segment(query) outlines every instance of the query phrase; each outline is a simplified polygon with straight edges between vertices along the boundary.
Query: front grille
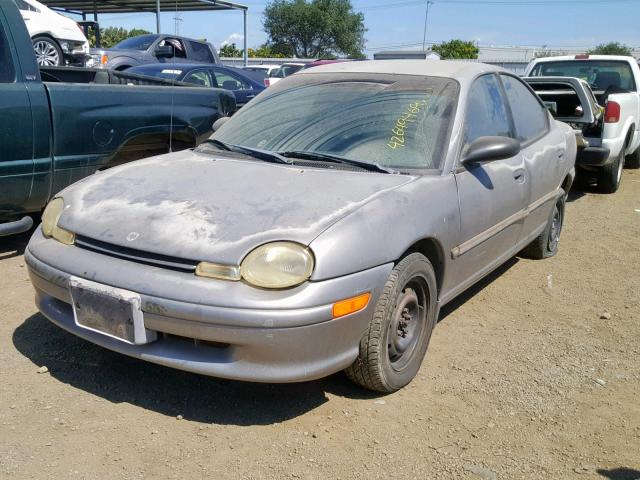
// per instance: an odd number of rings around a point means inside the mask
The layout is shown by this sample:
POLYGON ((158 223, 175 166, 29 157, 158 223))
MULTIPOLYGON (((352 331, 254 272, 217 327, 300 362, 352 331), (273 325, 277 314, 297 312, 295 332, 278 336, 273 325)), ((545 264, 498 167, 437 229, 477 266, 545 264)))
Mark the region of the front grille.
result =
POLYGON ((76 234, 75 245, 79 248, 122 259, 153 266, 185 272, 191 273, 195 272, 197 261, 189 260, 177 257, 170 256, 152 253, 112 244, 76 234))

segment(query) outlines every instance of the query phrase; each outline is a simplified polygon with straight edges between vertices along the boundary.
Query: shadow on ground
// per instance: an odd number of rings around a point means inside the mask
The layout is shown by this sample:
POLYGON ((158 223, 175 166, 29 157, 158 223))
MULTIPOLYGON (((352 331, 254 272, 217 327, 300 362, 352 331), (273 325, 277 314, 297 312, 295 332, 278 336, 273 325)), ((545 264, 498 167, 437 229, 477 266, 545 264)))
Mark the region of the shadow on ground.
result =
POLYGON ((20 234, 3 237, 0 237, 0 261, 6 259, 22 255, 33 232, 33 229, 28 232, 20 234))
POLYGON ((52 377, 62 382, 115 403, 125 402, 170 416, 182 415, 186 419, 205 423, 243 425, 263 425, 281 422, 301 415, 318 407, 328 401, 326 392, 353 399, 373 399, 380 395, 356 387, 342 373, 317 381, 293 384, 263 384, 229 381, 176 370, 152 364, 115 353, 80 339, 53 325, 42 314, 34 314, 14 331, 13 342, 17 350, 38 366, 46 365, 52 377))
POLYGON ((640 480, 640 471, 634 469, 626 468, 617 468, 609 470, 599 469, 597 471, 598 474, 608 479, 613 480, 640 480))

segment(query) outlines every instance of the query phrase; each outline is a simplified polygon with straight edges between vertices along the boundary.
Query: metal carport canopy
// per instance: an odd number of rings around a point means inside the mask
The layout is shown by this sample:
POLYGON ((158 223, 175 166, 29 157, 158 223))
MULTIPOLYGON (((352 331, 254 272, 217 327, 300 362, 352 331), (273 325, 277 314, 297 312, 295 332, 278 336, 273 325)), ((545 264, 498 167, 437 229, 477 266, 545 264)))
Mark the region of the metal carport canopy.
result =
POLYGON ((243 13, 244 43, 244 64, 248 64, 247 33, 247 18, 248 6, 223 0, 96 0, 38 0, 42 3, 55 10, 81 15, 93 14, 97 22, 97 14, 138 13, 155 13, 156 19, 157 33, 160 33, 160 14, 163 10, 167 12, 186 11, 206 11, 241 10, 243 13))

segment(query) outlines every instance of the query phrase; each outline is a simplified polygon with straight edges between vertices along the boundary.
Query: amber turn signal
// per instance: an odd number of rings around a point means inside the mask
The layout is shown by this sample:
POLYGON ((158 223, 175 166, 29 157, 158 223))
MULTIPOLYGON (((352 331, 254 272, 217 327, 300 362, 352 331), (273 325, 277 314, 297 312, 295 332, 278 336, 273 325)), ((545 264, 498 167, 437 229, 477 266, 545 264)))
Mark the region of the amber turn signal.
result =
POLYGON ((368 305, 371 295, 370 293, 366 293, 337 302, 333 305, 333 319, 337 318, 354 313, 363 309, 368 305))

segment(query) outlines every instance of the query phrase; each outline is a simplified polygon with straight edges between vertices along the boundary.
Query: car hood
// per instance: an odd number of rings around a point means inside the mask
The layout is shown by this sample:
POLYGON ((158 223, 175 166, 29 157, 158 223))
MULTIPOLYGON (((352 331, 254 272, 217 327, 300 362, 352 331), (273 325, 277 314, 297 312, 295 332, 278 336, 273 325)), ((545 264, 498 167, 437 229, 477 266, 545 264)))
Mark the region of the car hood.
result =
POLYGON ((61 192, 66 204, 60 220, 61 226, 82 236, 133 249, 192 260, 236 264, 253 248, 270 241, 287 240, 307 245, 330 226, 373 199, 413 180, 412 176, 295 167, 252 160, 231 158, 198 152, 184 151, 135 162, 108 170, 89 177, 61 192))

